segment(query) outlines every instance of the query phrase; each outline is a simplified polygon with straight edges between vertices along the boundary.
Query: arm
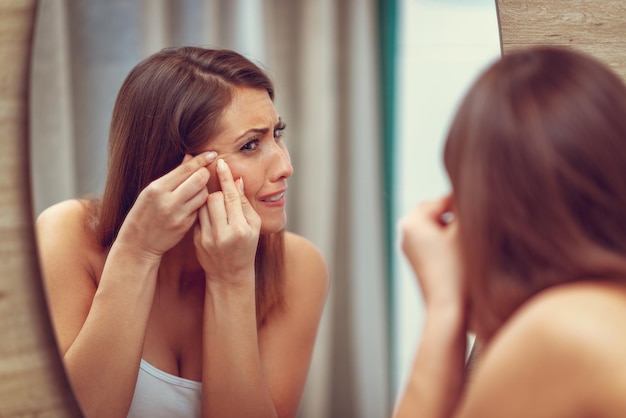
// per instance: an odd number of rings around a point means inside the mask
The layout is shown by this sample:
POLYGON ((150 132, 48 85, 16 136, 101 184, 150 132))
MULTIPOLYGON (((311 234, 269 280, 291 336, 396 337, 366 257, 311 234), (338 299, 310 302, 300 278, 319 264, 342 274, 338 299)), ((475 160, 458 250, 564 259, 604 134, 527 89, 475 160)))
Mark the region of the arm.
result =
POLYGON ((419 281, 426 307, 426 320, 423 335, 414 362, 413 368, 402 397, 394 412, 394 418, 417 417, 450 417, 459 401, 465 377, 465 361, 467 337, 466 331, 464 285, 462 279, 461 264, 457 247, 458 224, 456 220, 449 223, 441 222, 442 215, 450 210, 450 198, 422 204, 409 216, 402 220, 403 250, 419 281))
POLYGON ((256 321, 253 265, 260 225, 260 220, 249 204, 242 189, 238 190, 227 167, 218 168, 217 172, 223 191, 211 194, 207 209, 200 210, 196 241, 198 257, 207 275, 204 324, 203 373, 203 416, 259 417, 296 416, 327 288, 327 275, 322 258, 301 240, 288 238, 286 242, 286 269, 287 283, 285 291, 286 306, 271 311, 261 330, 257 330, 256 321), (298 284, 317 279, 316 283, 304 289, 291 283, 291 277, 297 273, 304 274, 298 284), (301 251, 305 255, 293 254, 301 251))
POLYGON ((206 199, 206 185, 209 176, 205 166, 211 161, 203 155, 191 159, 187 158, 181 166, 154 182, 142 192, 124 222, 117 238, 107 254, 96 242, 93 231, 85 227, 85 216, 73 217, 79 213, 76 205, 69 214, 66 206, 53 208, 43 213, 37 223, 39 246, 48 300, 58 343, 70 381, 84 414, 89 417, 108 416, 123 416, 127 413, 134 391, 147 323, 152 303, 158 269, 162 254, 178 242, 195 221, 197 209, 206 199), (94 270, 93 260, 106 257, 101 275, 94 270))
POLYGON ((310 363, 318 327, 328 289, 328 274, 322 257, 308 242, 299 237, 289 236, 286 241, 287 253, 287 281, 285 291, 285 306, 271 312, 257 335, 252 289, 247 296, 234 293, 217 295, 213 300, 217 309, 206 317, 214 318, 207 327, 206 342, 212 341, 213 345, 209 351, 208 363, 215 365, 206 372, 213 374, 207 378, 216 383, 214 387, 208 390, 206 395, 210 405, 213 399, 225 401, 227 408, 233 407, 226 416, 264 416, 295 417, 298 411, 310 363), (210 326, 214 332, 208 333, 210 326), (266 416, 260 411, 268 411, 266 416))
MULTIPOLYGON (((158 265, 148 260, 137 261, 127 252, 114 245, 104 268, 99 288, 81 265, 81 260, 75 259, 78 249, 65 254, 66 247, 62 249, 55 248, 58 242, 43 245, 48 249, 41 253, 46 279, 46 288, 55 330, 68 377, 84 414, 88 417, 125 415, 132 398, 147 319, 154 290, 154 279, 158 265)), ((69 231, 46 224, 39 231, 41 236, 56 237, 69 231), (51 234, 53 228, 60 232, 51 234)))
MULTIPOLYGON (((207 285, 205 304, 203 350, 203 399, 202 406, 203 416, 253 417, 276 417, 277 413, 272 401, 262 370, 258 347, 258 337, 256 323, 254 286, 229 287, 215 284, 207 285)), ((254 279, 254 271, 250 277, 254 279)))
POLYGON ((465 377, 464 373, 466 338, 465 327, 458 319, 458 314, 451 310, 441 309, 433 310, 427 314, 421 342, 402 398, 394 414, 394 418, 425 417, 451 417, 455 406, 459 399, 465 377))
POLYGON ((256 323, 255 290, 255 275, 254 262, 261 223, 261 219, 252 208, 244 194, 242 181, 234 182, 231 172, 225 161, 219 159, 216 166, 216 173, 222 190, 210 194, 206 204, 199 211, 199 222, 195 229, 194 240, 197 255, 206 277, 203 329, 202 416, 255 417, 275 417, 276 412, 263 377, 258 349, 258 337, 256 323))

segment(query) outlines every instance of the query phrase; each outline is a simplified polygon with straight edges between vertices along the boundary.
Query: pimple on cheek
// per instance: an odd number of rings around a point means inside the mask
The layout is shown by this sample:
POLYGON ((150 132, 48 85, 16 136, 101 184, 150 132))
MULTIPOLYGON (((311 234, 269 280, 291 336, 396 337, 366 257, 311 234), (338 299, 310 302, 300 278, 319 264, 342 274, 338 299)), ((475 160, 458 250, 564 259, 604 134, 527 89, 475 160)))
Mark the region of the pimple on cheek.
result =
MULTIPOLYGON (((209 171, 210 175, 209 181, 207 185, 208 191, 211 193, 222 190, 222 189, 217 171, 217 165, 215 161, 207 167, 209 171)), ((225 161, 229 168, 231 172, 232 177, 235 182, 242 176, 238 174, 240 171, 237 164, 236 160, 230 159, 227 156, 227 154, 218 154, 216 161, 221 158, 225 161)))

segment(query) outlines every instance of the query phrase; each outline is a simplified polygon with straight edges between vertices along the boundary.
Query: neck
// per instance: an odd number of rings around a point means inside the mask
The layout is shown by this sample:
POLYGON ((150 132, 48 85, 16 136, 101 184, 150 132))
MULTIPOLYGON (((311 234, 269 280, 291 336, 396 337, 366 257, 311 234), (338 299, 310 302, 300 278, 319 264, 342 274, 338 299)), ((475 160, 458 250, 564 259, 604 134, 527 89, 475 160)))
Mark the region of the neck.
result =
POLYGON ((180 288, 186 287, 187 283, 199 279, 204 279, 203 271, 199 263, 197 258, 193 241, 193 230, 190 230, 178 244, 164 254, 160 266, 159 271, 160 281, 175 284, 180 288))

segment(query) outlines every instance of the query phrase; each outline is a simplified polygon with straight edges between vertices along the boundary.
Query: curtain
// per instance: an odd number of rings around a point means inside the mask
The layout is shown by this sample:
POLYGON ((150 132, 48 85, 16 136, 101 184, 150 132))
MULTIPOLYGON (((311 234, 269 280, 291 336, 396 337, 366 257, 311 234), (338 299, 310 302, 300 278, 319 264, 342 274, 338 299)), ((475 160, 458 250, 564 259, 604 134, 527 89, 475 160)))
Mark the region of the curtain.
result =
POLYGON ((189 0, 39 0, 33 60, 31 99, 31 133, 32 185, 35 216, 46 207, 64 199, 101 193, 105 179, 108 127, 115 96, 126 74, 139 60, 164 47, 184 44, 232 48, 261 63, 275 82, 277 92, 276 107, 288 125, 286 138, 296 172, 290 181, 287 228, 310 239, 324 253, 331 272, 331 288, 319 332, 300 413, 301 418, 358 417, 380 418, 390 414, 387 316, 385 199, 382 160, 381 99, 377 3, 373 0, 233 0, 229 1, 189 0))

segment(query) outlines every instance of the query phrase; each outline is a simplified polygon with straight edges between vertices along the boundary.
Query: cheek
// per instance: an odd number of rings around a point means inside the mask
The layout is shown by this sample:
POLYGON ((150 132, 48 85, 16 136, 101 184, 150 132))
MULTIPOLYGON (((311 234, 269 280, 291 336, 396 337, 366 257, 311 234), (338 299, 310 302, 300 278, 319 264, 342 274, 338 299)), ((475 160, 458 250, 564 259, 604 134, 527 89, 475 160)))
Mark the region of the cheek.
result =
POLYGON ((213 167, 209 167, 210 177, 207 186, 209 193, 213 193, 221 189, 215 168, 215 167, 211 166, 213 167))
POLYGON ((245 194, 251 202, 253 202, 253 198, 258 190, 259 177, 257 172, 256 176, 253 168, 253 164, 248 161, 246 162, 236 160, 232 160, 226 160, 229 166, 234 180, 237 181, 239 178, 243 178, 245 194))
MULTIPOLYGON (((246 189, 246 195, 248 195, 248 183, 251 182, 254 176, 250 174, 249 164, 246 164, 233 158, 224 157, 224 159, 230 168, 233 179, 236 182, 240 178, 244 178, 244 186, 246 189)), ((213 162, 209 167, 210 176, 209 181, 207 186, 210 193, 222 190, 218 177, 216 169, 216 166, 213 162)))
POLYGON ((290 164, 291 162, 291 160, 289 151, 285 143, 281 142, 280 147, 283 152, 285 157, 290 164))

